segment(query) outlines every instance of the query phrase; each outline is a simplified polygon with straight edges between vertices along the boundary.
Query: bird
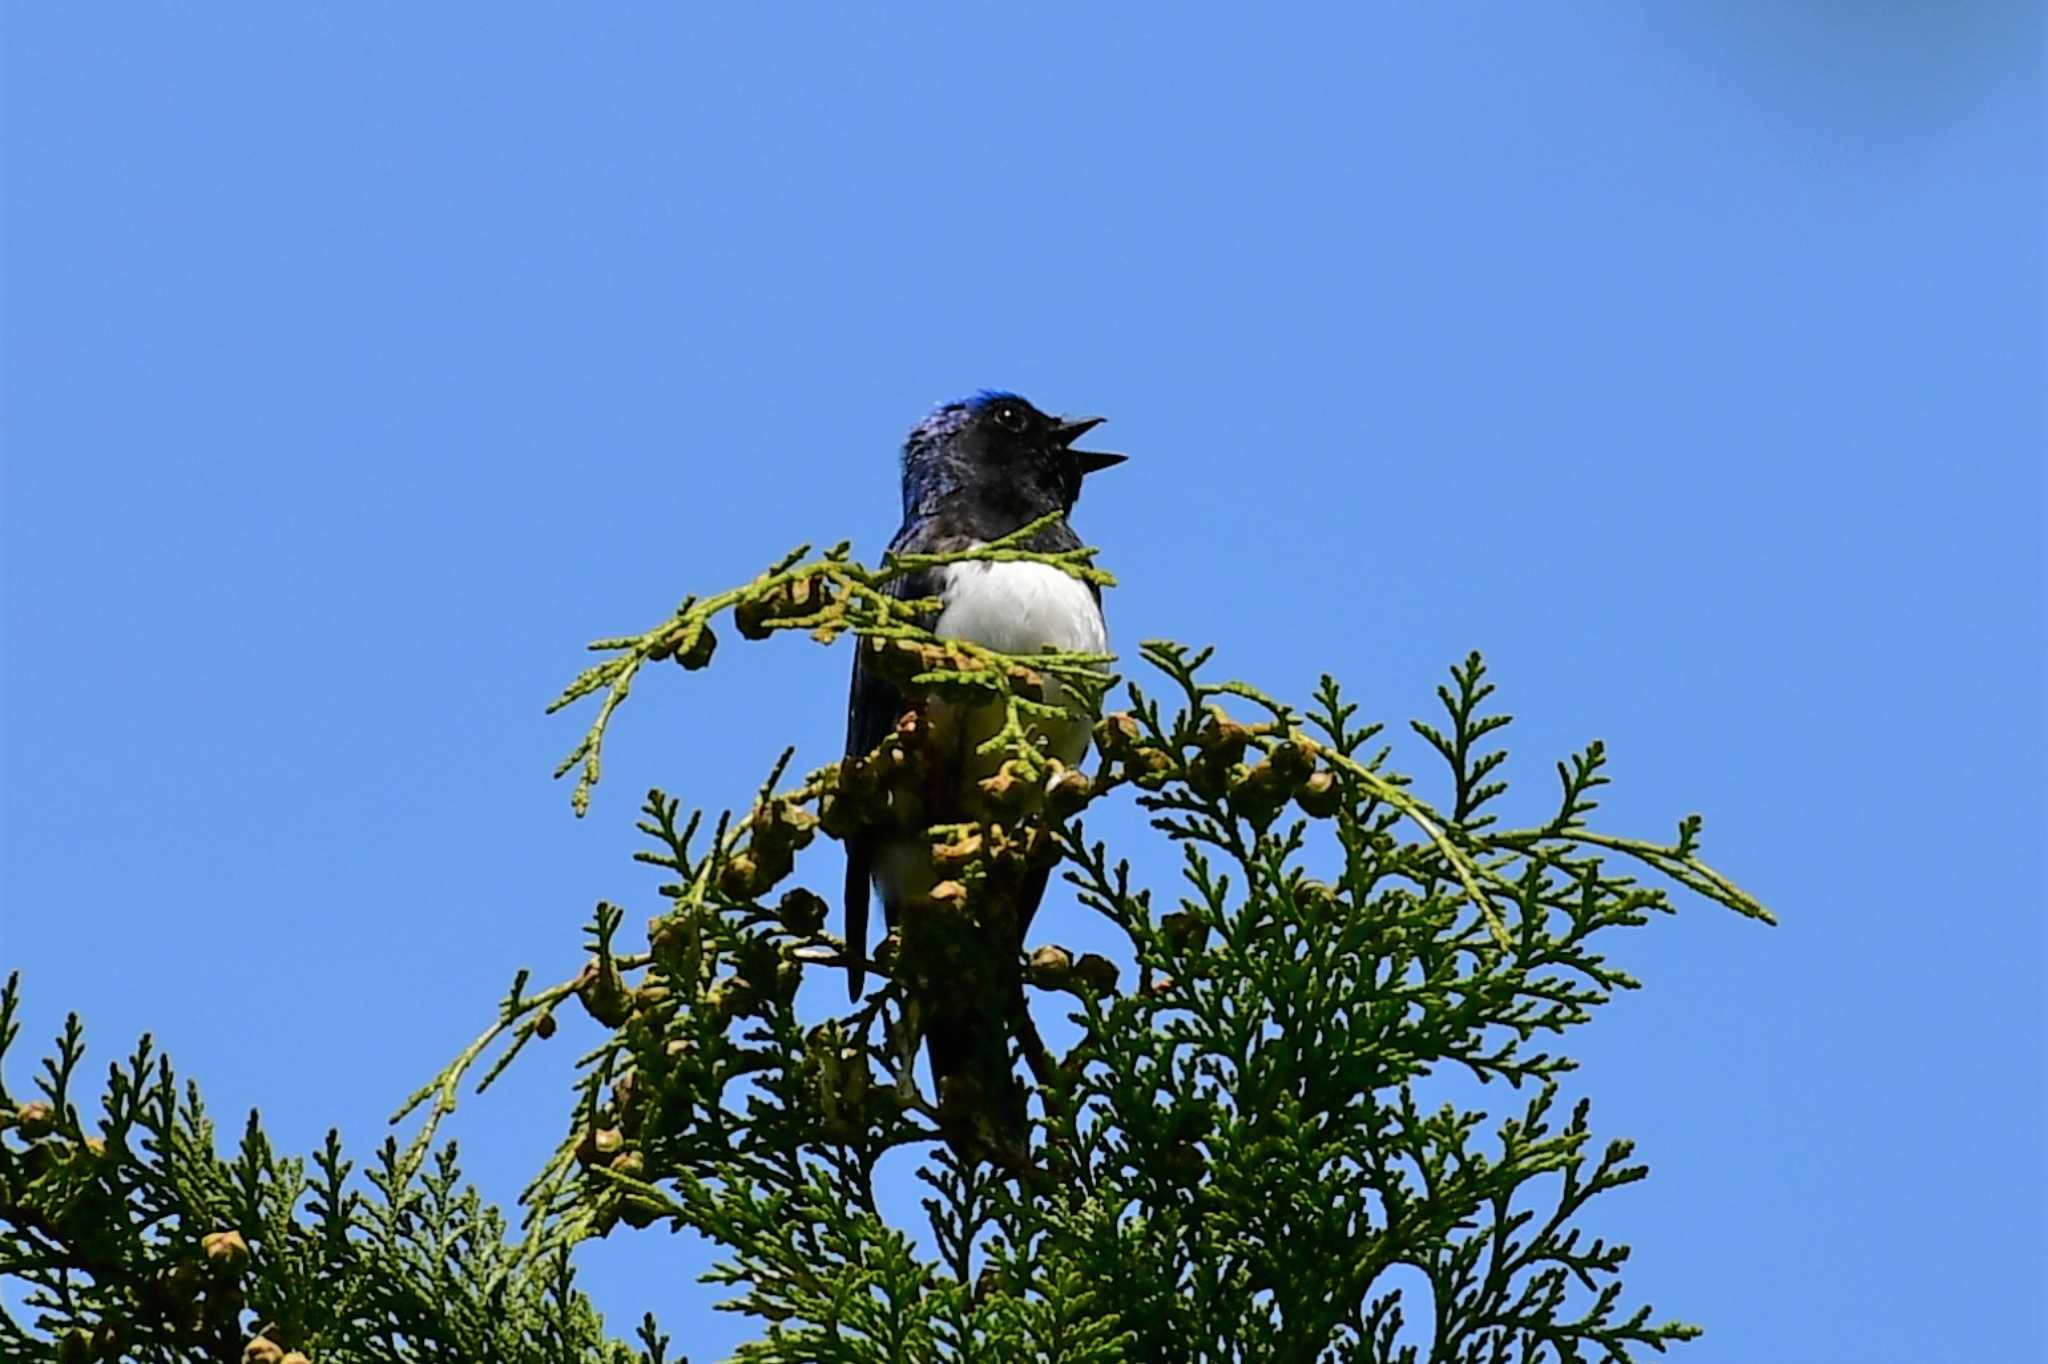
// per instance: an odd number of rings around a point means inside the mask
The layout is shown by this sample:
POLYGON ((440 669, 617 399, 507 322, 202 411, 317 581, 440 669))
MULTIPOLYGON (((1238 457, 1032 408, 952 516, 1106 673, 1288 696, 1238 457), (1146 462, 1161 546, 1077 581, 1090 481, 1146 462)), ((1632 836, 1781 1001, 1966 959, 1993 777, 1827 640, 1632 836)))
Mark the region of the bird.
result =
MULTIPOLYGON (((986 390, 937 408, 909 432, 902 450, 902 524, 890 543, 891 554, 948 553, 992 541, 1058 511, 1060 518, 1041 528, 1020 547, 1052 553, 1082 546, 1066 517, 1072 514, 1085 477, 1123 462, 1124 454, 1077 449, 1075 441, 1105 420, 1099 417, 1051 417, 1012 391, 986 390)), ((963 639, 1006 654, 1037 654, 1042 648, 1104 654, 1109 640, 1099 587, 1045 563, 972 561, 897 576, 887 586, 892 595, 904 600, 936 600, 940 608, 918 622, 941 638, 963 639)), ((850 760, 872 752, 908 711, 923 705, 936 772, 929 774, 925 824, 946 823, 964 818, 961 808, 975 782, 993 774, 1002 756, 976 755, 974 748, 1000 721, 1000 702, 978 708, 927 702, 905 694, 877 674, 857 649, 848 704, 846 754, 850 760)), ((930 865, 930 840, 915 833, 848 839, 844 900, 849 997, 861 998, 866 962, 870 892, 879 893, 890 928, 938 879, 930 865)), ((941 1086, 987 1038, 957 1035, 977 1030, 971 1019, 935 1017, 925 1023, 935 1082, 941 1086)), ((1046 755, 1071 768, 1085 755, 1091 731, 1085 720, 1038 721, 1035 736, 1046 755)), ((1045 887, 1046 873, 1034 875, 1021 891, 1014 915, 1019 926, 1019 943, 992 945, 1009 957, 1018 946, 1045 887)))

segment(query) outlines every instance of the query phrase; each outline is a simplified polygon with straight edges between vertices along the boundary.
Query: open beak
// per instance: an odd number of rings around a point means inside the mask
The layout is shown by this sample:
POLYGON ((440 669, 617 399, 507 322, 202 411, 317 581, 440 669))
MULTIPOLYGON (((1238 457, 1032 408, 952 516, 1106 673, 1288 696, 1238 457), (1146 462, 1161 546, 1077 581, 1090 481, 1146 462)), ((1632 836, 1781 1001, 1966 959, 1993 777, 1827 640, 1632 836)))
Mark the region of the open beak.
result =
POLYGON ((1054 428, 1054 440, 1074 458, 1084 475, 1102 470, 1123 462, 1128 458, 1125 454, 1110 452, 1093 452, 1073 449, 1071 444, 1082 435, 1103 423, 1106 419, 1100 416, 1060 421, 1054 428))

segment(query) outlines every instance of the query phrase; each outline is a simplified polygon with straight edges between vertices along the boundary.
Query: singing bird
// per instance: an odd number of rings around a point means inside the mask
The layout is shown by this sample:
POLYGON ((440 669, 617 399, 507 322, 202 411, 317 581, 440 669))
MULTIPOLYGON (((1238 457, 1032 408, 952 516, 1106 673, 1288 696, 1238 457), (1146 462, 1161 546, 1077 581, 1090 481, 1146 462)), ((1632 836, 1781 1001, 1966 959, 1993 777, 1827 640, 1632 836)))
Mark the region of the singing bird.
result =
MULTIPOLYGON (((1124 461, 1125 455, 1077 450, 1073 442, 1102 422, 1101 418, 1064 419, 1047 415, 1013 392, 987 391, 940 407, 910 431, 902 452, 903 523, 888 548, 895 553, 939 553, 980 546, 1057 511, 1061 517, 1036 533, 1024 548, 1052 552, 1078 548, 1082 543, 1067 523, 1085 476, 1124 461)), ((1048 646, 1061 651, 1107 652, 1107 633, 1099 589, 1047 564, 976 561, 908 575, 894 580, 889 590, 901 600, 937 599, 941 610, 920 622, 940 637, 964 639, 1004 653, 1031 655, 1048 646)), ((850 997, 861 995, 868 942, 870 884, 882 900, 888 924, 934 884, 928 838, 908 836, 850 841, 844 887, 850 997)), ((991 775, 1001 760, 974 754, 976 742, 991 735, 1000 715, 959 713, 963 708, 930 701, 926 712, 938 771, 929 778, 928 824, 956 821, 974 783, 991 775)), ((849 703, 846 750, 850 757, 870 752, 921 699, 905 696, 865 665, 857 649, 849 703)), ((1071 767, 1086 753, 1090 727, 1079 720, 1044 723, 1036 735, 1048 755, 1071 767)), ((936 1080, 942 1082, 968 1039, 949 1036, 941 1018, 926 1029, 936 1080)), ((1026 925, 1045 888, 1041 873, 1025 889, 1015 919, 1026 925)))

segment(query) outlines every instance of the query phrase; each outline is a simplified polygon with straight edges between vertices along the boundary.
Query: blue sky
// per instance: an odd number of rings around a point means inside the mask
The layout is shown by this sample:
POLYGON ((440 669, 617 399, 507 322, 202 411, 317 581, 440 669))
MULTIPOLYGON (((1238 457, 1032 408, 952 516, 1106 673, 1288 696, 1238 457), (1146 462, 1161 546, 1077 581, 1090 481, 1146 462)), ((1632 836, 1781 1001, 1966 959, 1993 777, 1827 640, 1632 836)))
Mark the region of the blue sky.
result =
MULTIPOLYGON (((1327 669, 1388 720, 1423 712, 1444 666, 1476 645, 1492 660, 1526 801, 1549 796, 1551 760, 1597 734, 1615 757, 1609 828, 1648 836, 1701 809, 1710 857, 1782 912, 1774 932, 1700 906, 1625 938, 1617 955, 1646 982, 1580 1038, 1599 1131, 1637 1137, 1654 1176, 1597 1211, 1598 1230, 1635 1244, 1630 1293, 1709 1328, 1689 1362, 2015 1360, 2040 1343, 2043 1258, 2043 28, 2033 5, 1708 2, 1694 5, 983 8, 506 6, 9 7, 5 21, 5 850, 0 962, 25 971, 31 1042, 80 1009, 105 1058, 152 1029, 227 1120, 256 1103, 286 1147, 310 1148, 330 1124, 367 1152, 394 1100, 471 1036, 518 965, 551 979, 574 968, 578 926, 601 895, 653 913, 653 879, 628 861, 637 793, 656 782, 708 806, 743 800, 785 741, 810 765, 835 756, 847 658, 783 640, 643 685, 616 728, 607 783, 580 824, 547 774, 578 723, 540 714, 591 636, 649 625, 687 591, 725 586, 797 541, 848 538, 872 555, 895 526, 895 447, 929 404, 990 384, 1109 417, 1132 462, 1092 486, 1076 520, 1123 582, 1108 602, 1114 635, 1216 642, 1221 667, 1298 697, 1327 669)), ((654 1305, 700 1361, 738 1340, 686 1241, 646 1233, 589 1248, 588 1284, 620 1328, 654 1305)), ((472 1174, 506 1200, 554 1141, 574 1032, 459 1120, 472 1174)), ((1069 940, 1088 932, 1066 900, 1040 918, 1069 940)))

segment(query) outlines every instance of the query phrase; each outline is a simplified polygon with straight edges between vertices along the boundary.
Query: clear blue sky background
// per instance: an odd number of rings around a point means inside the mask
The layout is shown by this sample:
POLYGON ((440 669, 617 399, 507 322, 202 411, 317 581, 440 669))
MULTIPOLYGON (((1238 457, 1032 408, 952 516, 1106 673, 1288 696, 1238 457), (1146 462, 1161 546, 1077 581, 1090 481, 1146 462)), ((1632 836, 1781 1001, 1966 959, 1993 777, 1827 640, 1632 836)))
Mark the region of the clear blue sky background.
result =
MULTIPOLYGON (((1133 462, 1093 486, 1077 520, 1115 572, 1114 633, 1218 642, 1225 668, 1298 696, 1327 668, 1376 716, 1421 714, 1445 664, 1477 645, 1494 661, 1529 808, 1550 794, 1550 760, 1597 734, 1616 756, 1609 827, 1649 836, 1702 809, 1711 857, 1783 912, 1775 932, 1703 907, 1624 938, 1619 956, 1647 982, 1582 1037, 1600 1131, 1638 1137, 1654 1177, 1597 1210, 1598 1230, 1634 1243, 1631 1294, 1709 1327, 1688 1361, 1982 1361, 2036 1357, 2043 1285, 2042 28, 2036 5, 1705 0, 1695 5, 949 8, 497 6, 7 7, 5 84, 5 960, 26 973, 30 1045, 79 1008, 106 1057, 152 1029, 228 1120, 257 1103, 283 1145, 307 1149, 333 1123, 363 1152, 395 1100, 478 1028, 516 966, 566 973, 595 897, 654 911, 653 879, 628 861, 637 793, 657 781, 708 805, 742 800, 785 740, 811 765, 836 755, 847 657, 793 642, 729 651, 710 675, 657 674, 625 711, 593 815, 579 824, 546 773, 579 724, 539 713, 592 636, 651 624, 685 591, 726 585, 798 540, 848 537, 873 554, 894 527, 899 435, 932 403, 989 384, 1110 417, 1133 462)), ((687 1241, 648 1232, 590 1248, 589 1285, 620 1328, 654 1305, 700 1361, 737 1340, 687 1241)), ((459 1122, 474 1175, 506 1199, 555 1140, 573 1030, 459 1122)), ((1067 900, 1042 920, 1071 941, 1089 933, 1067 900)))

